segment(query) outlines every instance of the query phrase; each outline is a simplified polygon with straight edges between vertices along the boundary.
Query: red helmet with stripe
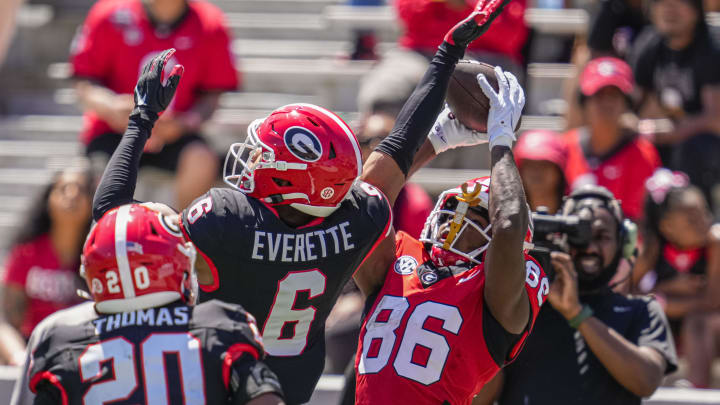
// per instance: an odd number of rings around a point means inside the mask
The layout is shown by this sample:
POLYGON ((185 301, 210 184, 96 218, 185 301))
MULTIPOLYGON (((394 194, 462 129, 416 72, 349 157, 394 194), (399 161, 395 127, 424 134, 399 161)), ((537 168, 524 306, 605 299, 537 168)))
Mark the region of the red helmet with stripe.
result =
MULTIPOLYGON (((480 264, 482 255, 489 246, 492 224, 488 224, 484 229, 466 216, 467 210, 471 209, 479 212, 484 215, 489 223, 489 215, 490 177, 482 177, 470 180, 455 188, 444 191, 438 198, 436 205, 428 217, 419 240, 429 245, 430 256, 435 264, 440 266, 459 265, 470 262, 480 264), (469 252, 464 252, 455 248, 455 244, 466 230, 468 226, 472 227, 486 239, 485 243, 469 252)), ((533 226, 530 218, 524 246, 526 250, 532 248, 533 226)), ((528 207, 528 217, 530 212, 528 207)))
POLYGON ((118 207, 107 212, 93 228, 88 236, 83 249, 81 272, 86 280, 97 311, 103 313, 114 313, 164 305, 179 299, 187 302, 193 300, 196 283, 194 271, 195 250, 191 243, 185 241, 177 225, 170 222, 165 215, 138 204, 131 204, 118 207))
POLYGON ((245 142, 232 144, 226 158, 224 180, 231 187, 272 205, 289 205, 308 214, 322 217, 330 215, 340 204, 359 175, 362 167, 360 149, 356 137, 346 123, 335 114, 321 107, 309 104, 292 104, 281 107, 262 120, 256 120, 249 125, 245 142))

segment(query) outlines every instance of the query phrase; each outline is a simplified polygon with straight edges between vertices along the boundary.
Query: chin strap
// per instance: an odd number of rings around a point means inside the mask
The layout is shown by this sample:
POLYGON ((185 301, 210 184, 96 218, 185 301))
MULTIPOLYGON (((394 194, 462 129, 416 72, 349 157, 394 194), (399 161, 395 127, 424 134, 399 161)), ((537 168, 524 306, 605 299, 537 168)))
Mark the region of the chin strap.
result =
POLYGON ((450 230, 443 245, 443 249, 449 250, 458 233, 462 227, 467 211, 469 207, 477 206, 481 200, 477 197, 481 191, 481 187, 479 184, 475 184, 472 192, 468 192, 467 187, 467 183, 463 183, 461 186, 462 196, 457 198, 458 204, 455 210, 454 216, 450 224, 450 230))

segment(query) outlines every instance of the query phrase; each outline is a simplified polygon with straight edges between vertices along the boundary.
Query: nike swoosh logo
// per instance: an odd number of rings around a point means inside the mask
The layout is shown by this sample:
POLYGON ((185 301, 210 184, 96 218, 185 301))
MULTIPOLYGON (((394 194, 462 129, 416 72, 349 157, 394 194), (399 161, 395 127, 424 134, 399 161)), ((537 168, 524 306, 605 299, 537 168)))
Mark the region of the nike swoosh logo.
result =
POLYGON ((138 105, 146 105, 145 100, 145 95, 141 96, 136 87, 135 92, 136 99, 138 100, 138 105))

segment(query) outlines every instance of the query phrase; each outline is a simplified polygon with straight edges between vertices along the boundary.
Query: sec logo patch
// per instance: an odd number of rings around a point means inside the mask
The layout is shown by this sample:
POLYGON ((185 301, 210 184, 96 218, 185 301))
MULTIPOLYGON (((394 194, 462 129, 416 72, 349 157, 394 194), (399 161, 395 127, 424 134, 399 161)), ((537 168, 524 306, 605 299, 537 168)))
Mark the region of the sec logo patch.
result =
POLYGON ((418 264, 417 260, 411 256, 405 255, 400 257, 395 261, 394 266, 394 271, 401 275, 408 275, 413 273, 418 264))
POLYGON ((307 129, 299 126, 289 127, 286 131, 283 138, 286 146, 292 154, 303 161, 312 162, 319 160, 323 153, 322 146, 319 139, 314 133, 307 129))

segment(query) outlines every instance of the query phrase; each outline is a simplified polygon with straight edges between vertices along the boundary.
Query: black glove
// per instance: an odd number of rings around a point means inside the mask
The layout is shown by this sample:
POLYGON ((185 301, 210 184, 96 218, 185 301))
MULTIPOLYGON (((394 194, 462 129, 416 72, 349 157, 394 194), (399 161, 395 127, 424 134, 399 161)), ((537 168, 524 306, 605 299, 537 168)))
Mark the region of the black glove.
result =
POLYGON ((443 40, 451 45, 456 45, 465 49, 470 43, 488 30, 492 22, 501 12, 503 8, 510 0, 479 0, 475 7, 475 9, 468 17, 461 21, 448 31, 443 40))
POLYGON ((163 52, 151 60, 145 65, 139 78, 134 91, 134 98, 135 106, 129 117, 139 117, 153 123, 158 119, 158 114, 167 108, 171 101, 184 71, 183 65, 175 65, 164 86, 162 78, 165 66, 167 62, 175 52, 174 47, 163 52))

